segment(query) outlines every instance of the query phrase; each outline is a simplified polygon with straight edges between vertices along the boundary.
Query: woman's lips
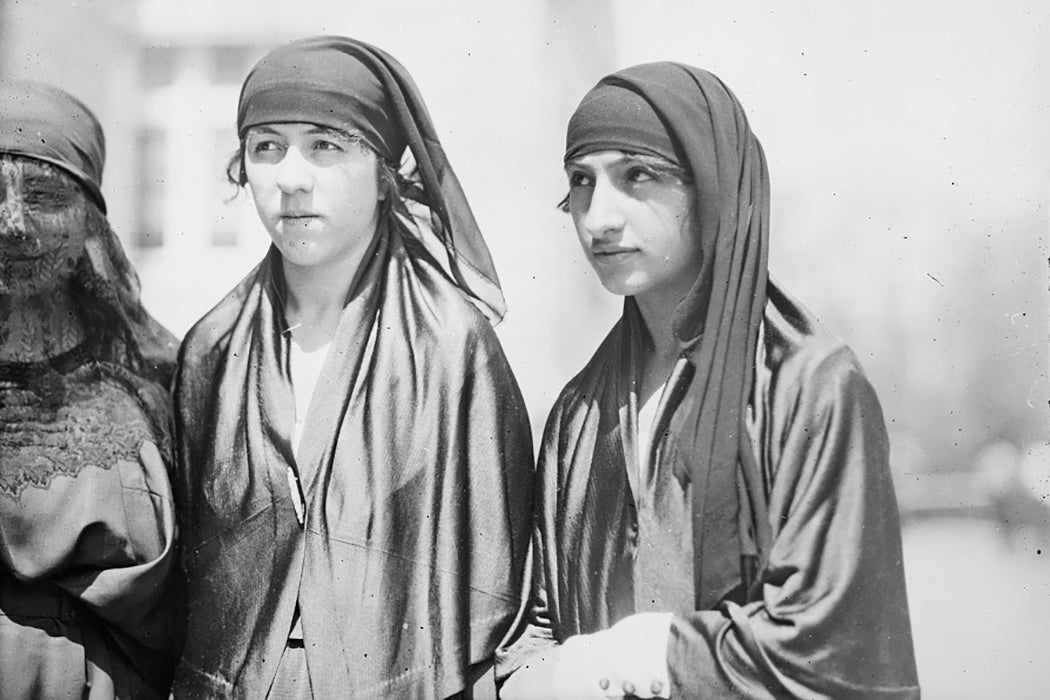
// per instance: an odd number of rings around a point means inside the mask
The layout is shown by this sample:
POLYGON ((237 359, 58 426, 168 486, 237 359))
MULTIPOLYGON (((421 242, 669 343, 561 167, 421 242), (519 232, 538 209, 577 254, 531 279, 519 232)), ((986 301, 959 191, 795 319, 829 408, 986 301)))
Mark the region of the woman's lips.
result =
POLYGON ((628 248, 599 248, 591 250, 593 257, 597 260, 613 261, 624 258, 636 252, 636 249, 628 248))

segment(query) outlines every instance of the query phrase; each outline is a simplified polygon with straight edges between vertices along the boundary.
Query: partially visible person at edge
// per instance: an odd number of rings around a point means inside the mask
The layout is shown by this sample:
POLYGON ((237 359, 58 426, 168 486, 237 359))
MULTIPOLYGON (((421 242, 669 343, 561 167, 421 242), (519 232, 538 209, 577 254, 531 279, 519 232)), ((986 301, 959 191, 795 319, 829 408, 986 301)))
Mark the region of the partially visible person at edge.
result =
POLYGON ((404 67, 382 50, 345 37, 313 37, 274 49, 253 68, 242 87, 236 122, 241 145, 228 170, 239 185, 247 184, 272 245, 262 263, 191 330, 182 347, 176 389, 180 507, 187 524, 185 556, 189 612, 187 640, 176 675, 175 694, 181 697, 474 697, 495 692, 491 669, 493 652, 515 619, 529 540, 533 465, 529 422, 518 387, 491 326, 505 311, 493 263, 417 89, 404 67))
POLYGON ((623 314, 587 365, 563 390, 548 419, 539 462, 534 582, 524 635, 499 654, 503 698, 678 697, 914 698, 919 697, 904 579, 898 513, 888 465, 888 445, 881 408, 853 353, 768 278, 769 186, 764 155, 736 98, 718 78, 700 69, 669 62, 630 67, 602 79, 584 98, 569 122, 564 162, 570 189, 565 203, 588 259, 607 290, 625 297, 623 314))
POLYGON ((108 222, 100 188, 105 154, 103 131, 93 114, 74 97, 48 84, 4 79, 0 83, 0 700, 39 698, 167 698, 177 650, 174 582, 176 525, 169 473, 172 452, 170 400, 166 388, 173 372, 177 341, 141 306, 137 278, 108 222))

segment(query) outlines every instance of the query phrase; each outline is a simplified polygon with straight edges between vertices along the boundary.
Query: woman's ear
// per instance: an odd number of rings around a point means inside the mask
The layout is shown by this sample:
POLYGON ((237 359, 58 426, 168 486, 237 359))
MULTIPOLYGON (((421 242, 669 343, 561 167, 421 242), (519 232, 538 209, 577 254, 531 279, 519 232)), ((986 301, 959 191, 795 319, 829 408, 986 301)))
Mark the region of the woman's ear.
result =
POLYGON ((378 201, 383 202, 390 196, 391 184, 390 178, 386 169, 377 159, 377 166, 376 173, 378 184, 378 201))

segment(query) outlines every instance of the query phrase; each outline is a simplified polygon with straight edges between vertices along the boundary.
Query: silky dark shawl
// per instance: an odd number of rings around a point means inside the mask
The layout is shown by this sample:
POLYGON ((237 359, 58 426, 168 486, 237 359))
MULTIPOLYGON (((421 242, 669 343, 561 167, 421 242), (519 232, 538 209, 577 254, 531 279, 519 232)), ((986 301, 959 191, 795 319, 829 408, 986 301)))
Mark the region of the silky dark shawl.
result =
MULTIPOLYGON (((689 484, 693 552, 693 608, 677 612, 667 650, 673 697, 918 697, 902 564, 899 522, 888 465, 888 447, 880 405, 851 352, 767 280, 769 184, 764 156, 738 101, 720 80, 706 71, 672 62, 627 68, 602 80, 579 108, 608 107, 610 90, 642 97, 666 128, 675 160, 692 174, 703 260, 696 282, 675 311, 674 328, 683 352, 667 387, 654 431, 653 471, 689 484)), ((636 485, 637 397, 632 395, 644 325, 633 299, 626 300, 622 318, 581 373, 563 391, 548 420, 539 462, 534 575, 529 623, 521 639, 501 653, 499 676, 506 676, 534 650, 576 634, 601 631, 632 612, 638 533, 634 505, 644 494, 636 485)), ((668 149, 642 128, 603 129, 609 113, 572 118, 565 158, 604 148, 662 152, 668 149)))
MULTIPOLYGON (((850 349, 818 326, 811 316, 770 283, 746 426, 749 446, 757 456, 764 485, 759 496, 767 500, 771 542, 765 566, 758 572, 759 594, 740 606, 730 585, 726 600, 715 599, 694 610, 676 610, 667 650, 673 697, 918 698, 919 694, 904 581, 898 512, 888 465, 888 443, 880 406, 850 349)), ((635 325, 628 317, 616 325, 587 366, 563 391, 550 415, 540 454, 537 488, 534 576, 528 629, 502 656, 497 674, 507 676, 533 652, 576 634, 601 631, 630 613, 633 567, 630 552, 637 547, 632 510, 635 498, 628 469, 635 457, 626 451, 638 438, 623 427, 637 422, 621 418, 629 410, 635 325)), ((682 474, 686 460, 681 443, 658 452, 662 471, 682 474)), ((719 575, 739 585, 741 573, 736 561, 722 561, 719 575)), ((673 394, 686 389, 687 381, 667 388, 673 394)))
POLYGON ((467 687, 472 668, 486 663, 515 617, 528 544, 532 480, 532 451, 529 424, 520 393, 489 322, 449 280, 400 219, 381 228, 359 274, 328 353, 301 439, 298 467, 306 502, 305 528, 297 522, 285 473, 294 460, 290 443, 294 404, 288 369, 289 340, 280 302, 280 256, 273 250, 256 270, 191 330, 183 346, 176 391, 181 511, 187 526, 185 566, 189 592, 188 639, 175 681, 177 696, 264 698, 274 677, 298 601, 313 689, 316 697, 447 697, 467 687))
POLYGON ((674 332, 690 365, 686 385, 669 420, 668 433, 674 436, 684 460, 678 471, 692 481, 694 604, 701 610, 721 598, 739 577, 722 564, 737 561, 744 571, 746 589, 755 583, 751 576, 768 550, 770 533, 763 517, 764 503, 749 499, 761 493, 761 479, 743 427, 744 410, 751 388, 751 364, 765 300, 768 248, 769 179, 763 152, 736 97, 715 75, 687 65, 663 62, 635 66, 605 77, 583 98, 567 129, 565 160, 608 148, 659 154, 676 162, 690 173, 702 262, 696 281, 673 314, 674 332), (666 134, 653 133, 661 124, 666 134))

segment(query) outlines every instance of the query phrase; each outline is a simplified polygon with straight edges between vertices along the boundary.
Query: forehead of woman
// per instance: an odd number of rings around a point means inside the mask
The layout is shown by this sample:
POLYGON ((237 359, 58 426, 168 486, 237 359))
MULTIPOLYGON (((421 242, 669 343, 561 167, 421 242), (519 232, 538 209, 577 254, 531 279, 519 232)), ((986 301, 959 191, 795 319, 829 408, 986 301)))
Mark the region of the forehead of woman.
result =
POLYGON ((673 62, 657 62, 630 67, 607 76, 586 94, 570 120, 567 132, 565 157, 567 161, 589 152, 612 149, 662 157, 684 168, 693 179, 699 211, 699 224, 702 231, 716 231, 721 212, 726 208, 734 209, 743 173, 757 168, 765 176, 761 148, 751 131, 742 108, 736 98, 720 79, 705 70, 673 62))
POLYGON ((0 154, 29 157, 58 167, 78 182, 101 209, 105 213, 105 202, 100 190, 105 156, 105 143, 101 126, 88 108, 66 92, 47 84, 23 80, 0 80, 0 154))
POLYGON ((250 72, 242 88, 238 109, 238 132, 242 139, 250 128, 274 123, 309 123, 345 132, 360 132, 366 143, 387 161, 399 161, 407 141, 399 126, 389 94, 377 72, 382 69, 351 41, 338 37, 313 37, 288 44, 269 52, 250 72))

